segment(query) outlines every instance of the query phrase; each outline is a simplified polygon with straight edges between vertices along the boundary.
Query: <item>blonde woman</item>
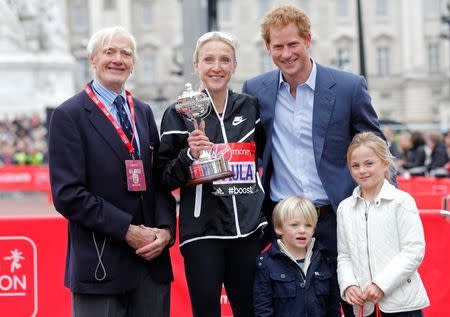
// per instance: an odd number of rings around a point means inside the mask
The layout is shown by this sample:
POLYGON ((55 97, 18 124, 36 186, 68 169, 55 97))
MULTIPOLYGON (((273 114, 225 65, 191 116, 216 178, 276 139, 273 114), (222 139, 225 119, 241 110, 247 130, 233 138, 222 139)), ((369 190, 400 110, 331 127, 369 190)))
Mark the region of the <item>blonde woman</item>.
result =
POLYGON ((167 109, 162 119, 160 157, 163 164, 163 182, 172 188, 181 187, 180 214, 179 213, 180 246, 184 261, 187 282, 190 294, 193 313, 194 317, 220 317, 220 300, 222 284, 225 288, 235 317, 253 317, 253 296, 254 260, 261 250, 261 228, 267 224, 260 210, 264 196, 257 171, 257 158, 264 144, 256 99, 246 95, 233 92, 227 87, 237 65, 235 41, 231 35, 221 32, 209 32, 198 38, 193 63, 200 80, 202 89, 212 100, 212 111, 204 120, 205 126, 195 130, 192 123, 178 114, 173 104, 167 109), (235 172, 235 176, 225 180, 191 187, 184 187, 189 179, 188 168, 199 155, 201 150, 210 149, 213 143, 227 143, 231 150, 240 154, 231 156, 230 164, 235 172))

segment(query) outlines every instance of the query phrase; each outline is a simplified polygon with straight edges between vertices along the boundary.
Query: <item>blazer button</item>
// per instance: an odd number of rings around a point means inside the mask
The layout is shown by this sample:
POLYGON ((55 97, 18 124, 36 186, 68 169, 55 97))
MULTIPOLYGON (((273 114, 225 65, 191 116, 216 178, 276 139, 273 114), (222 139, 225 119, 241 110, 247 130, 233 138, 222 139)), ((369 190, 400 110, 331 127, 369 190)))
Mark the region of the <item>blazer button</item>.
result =
POLYGON ((409 277, 407 280, 407 283, 411 283, 411 279, 409 277))
POLYGON ((305 286, 305 282, 301 282, 300 285, 301 288, 304 288, 305 286))
POLYGON ((283 279, 286 277, 285 274, 282 274, 279 276, 283 279))

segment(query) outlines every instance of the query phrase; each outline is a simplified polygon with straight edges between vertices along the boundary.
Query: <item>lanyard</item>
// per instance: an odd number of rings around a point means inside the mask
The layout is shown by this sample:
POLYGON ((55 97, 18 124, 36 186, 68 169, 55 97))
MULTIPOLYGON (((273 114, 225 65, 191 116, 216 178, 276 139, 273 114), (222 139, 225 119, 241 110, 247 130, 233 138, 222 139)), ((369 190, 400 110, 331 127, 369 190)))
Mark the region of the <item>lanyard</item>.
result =
MULTIPOLYGON (((358 317, 363 317, 364 311, 363 307, 365 306, 358 306, 358 317)), ((376 317, 382 317, 382 315, 378 305, 375 305, 376 317)))
MULTIPOLYGON (((132 140, 130 141, 125 134, 120 125, 106 108, 104 105, 94 93, 88 84, 85 86, 85 91, 91 99, 100 109, 112 124, 116 130, 116 131, 127 148, 130 154, 132 157, 135 151, 133 146, 132 141, 134 137, 134 130, 133 128, 132 140)), ((135 119, 134 102, 131 93, 128 91, 126 91, 126 95, 128 103, 130 107, 131 118, 133 126, 135 127, 135 119)))

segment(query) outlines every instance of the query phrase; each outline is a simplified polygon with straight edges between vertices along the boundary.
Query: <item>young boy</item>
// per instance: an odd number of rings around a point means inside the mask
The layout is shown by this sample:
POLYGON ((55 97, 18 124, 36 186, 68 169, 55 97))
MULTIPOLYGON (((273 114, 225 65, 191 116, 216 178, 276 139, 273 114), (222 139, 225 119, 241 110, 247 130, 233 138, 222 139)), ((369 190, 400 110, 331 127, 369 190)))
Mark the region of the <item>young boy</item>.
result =
POLYGON ((338 289, 335 271, 330 262, 322 253, 322 248, 313 236, 318 219, 318 214, 313 204, 307 199, 297 196, 290 196, 277 204, 273 213, 273 221, 275 232, 280 239, 273 243, 269 249, 257 258, 257 269, 254 286, 254 295, 255 317, 297 316, 320 317, 336 317, 341 315, 338 309, 338 289))

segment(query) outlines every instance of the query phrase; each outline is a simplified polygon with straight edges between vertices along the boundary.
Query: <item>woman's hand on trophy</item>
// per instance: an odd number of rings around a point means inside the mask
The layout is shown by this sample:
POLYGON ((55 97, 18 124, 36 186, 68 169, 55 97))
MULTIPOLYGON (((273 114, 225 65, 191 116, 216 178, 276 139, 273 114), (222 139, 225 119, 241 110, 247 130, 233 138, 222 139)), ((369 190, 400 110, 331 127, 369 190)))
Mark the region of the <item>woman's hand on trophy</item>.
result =
POLYGON ((187 139, 191 154, 197 160, 200 156, 200 152, 204 150, 209 150, 212 146, 213 145, 209 140, 209 138, 205 135, 203 131, 197 129, 197 130, 192 131, 189 135, 188 139, 187 139))

